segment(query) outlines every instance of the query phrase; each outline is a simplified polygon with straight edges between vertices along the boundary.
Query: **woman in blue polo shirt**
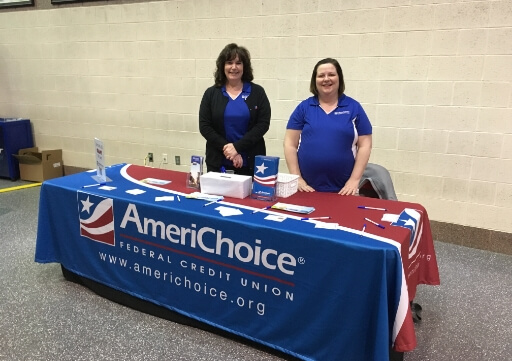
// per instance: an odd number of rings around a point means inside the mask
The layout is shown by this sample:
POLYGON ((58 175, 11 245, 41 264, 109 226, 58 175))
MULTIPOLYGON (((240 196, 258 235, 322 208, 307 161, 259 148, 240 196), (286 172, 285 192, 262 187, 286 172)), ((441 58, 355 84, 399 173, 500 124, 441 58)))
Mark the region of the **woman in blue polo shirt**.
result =
POLYGON ((199 112, 199 131, 206 140, 206 159, 207 171, 219 172, 222 168, 233 171, 237 174, 254 175, 254 156, 267 154, 263 136, 268 131, 270 124, 271 111, 270 104, 263 87, 252 82, 253 76, 250 55, 247 49, 233 43, 227 45, 221 52, 216 60, 215 85, 206 89, 201 102, 199 112))
POLYGON ((358 186, 369 159, 372 145, 372 126, 362 107, 358 102, 344 94, 345 86, 341 67, 335 59, 327 58, 318 62, 314 68, 311 79, 310 88, 313 96, 301 102, 293 112, 288 122, 284 140, 284 152, 289 172, 300 176, 298 190, 309 192, 317 191, 326 192, 336 192, 342 195, 353 195, 358 193, 358 186))

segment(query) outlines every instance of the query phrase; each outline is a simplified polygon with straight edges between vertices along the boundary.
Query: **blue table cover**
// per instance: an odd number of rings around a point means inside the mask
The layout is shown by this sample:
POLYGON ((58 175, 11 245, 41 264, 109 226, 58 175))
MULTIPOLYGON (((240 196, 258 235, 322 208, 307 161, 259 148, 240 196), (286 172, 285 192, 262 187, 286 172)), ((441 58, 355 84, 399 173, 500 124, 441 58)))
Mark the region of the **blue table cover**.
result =
POLYGON ((225 202, 204 207, 205 201, 186 198, 182 193, 179 201, 157 201, 158 197, 173 196, 172 192, 130 177, 126 172, 130 165, 117 165, 106 168, 112 190, 82 186, 94 183, 91 171, 45 181, 41 190, 35 261, 41 263, 58 262, 70 271, 131 295, 154 303, 216 327, 306 360, 324 360, 379 361, 388 360, 389 351, 408 307, 401 256, 397 242, 353 231, 316 228, 313 223, 287 218, 281 222, 266 220, 267 214, 225 202), (222 217, 218 206, 241 210, 241 215, 222 217), (126 193, 133 190, 144 190, 142 194, 126 193))

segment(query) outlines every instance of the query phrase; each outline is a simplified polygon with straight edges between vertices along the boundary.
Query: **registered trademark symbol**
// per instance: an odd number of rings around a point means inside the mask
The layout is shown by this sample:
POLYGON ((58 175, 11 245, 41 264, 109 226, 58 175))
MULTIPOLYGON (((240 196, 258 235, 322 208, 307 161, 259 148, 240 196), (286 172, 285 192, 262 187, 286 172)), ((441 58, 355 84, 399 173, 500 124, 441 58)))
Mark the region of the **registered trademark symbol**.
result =
POLYGON ((305 258, 303 257, 299 257, 298 259, 298 263, 301 264, 305 264, 305 258))

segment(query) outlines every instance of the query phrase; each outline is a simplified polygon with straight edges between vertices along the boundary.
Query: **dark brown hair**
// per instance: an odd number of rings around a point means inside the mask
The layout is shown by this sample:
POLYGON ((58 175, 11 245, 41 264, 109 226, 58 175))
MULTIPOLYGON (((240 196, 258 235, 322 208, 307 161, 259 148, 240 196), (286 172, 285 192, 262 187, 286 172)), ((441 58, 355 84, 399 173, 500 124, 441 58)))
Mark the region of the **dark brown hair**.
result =
POLYGON ((316 86, 317 69, 320 65, 327 64, 332 64, 336 68, 339 79, 339 83, 338 96, 340 96, 344 93, 345 87, 344 79, 341 67, 338 61, 332 58, 326 58, 319 61, 315 66, 312 75, 310 85, 310 92, 317 96, 318 96, 318 90, 316 86))
POLYGON ((224 67, 226 62, 234 59, 238 56, 239 60, 243 63, 243 70, 242 81, 246 82, 250 82, 254 79, 253 72, 251 64, 250 53, 245 47, 239 46, 233 43, 227 45, 220 53, 216 61, 216 69, 214 73, 215 85, 217 86, 221 86, 225 85, 227 78, 224 71, 224 67))

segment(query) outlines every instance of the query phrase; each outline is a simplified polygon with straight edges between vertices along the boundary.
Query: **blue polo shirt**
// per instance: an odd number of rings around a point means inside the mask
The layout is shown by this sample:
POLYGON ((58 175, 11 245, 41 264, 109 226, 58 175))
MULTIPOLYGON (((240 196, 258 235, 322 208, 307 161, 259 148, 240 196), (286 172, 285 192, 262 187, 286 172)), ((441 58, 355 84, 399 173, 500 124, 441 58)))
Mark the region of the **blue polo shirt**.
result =
POLYGON ((372 134, 372 126, 360 103, 343 94, 339 99, 337 108, 328 114, 321 108, 317 97, 311 97, 301 102, 292 113, 287 125, 287 129, 302 130, 298 151, 298 161, 301 173, 306 182, 317 191, 326 192, 338 192, 350 177, 355 163, 356 147, 358 136, 372 134))
MULTIPOLYGON (((236 99, 232 99, 226 91, 226 87, 224 85, 222 88, 223 95, 228 98, 228 103, 225 109, 224 116, 224 121, 225 135, 226 139, 229 143, 233 143, 241 139, 247 133, 250 120, 250 112, 245 100, 251 94, 251 83, 244 83, 242 91, 236 99)), ((244 164, 242 165, 247 166, 247 155, 243 152, 239 152, 242 156, 244 164)), ((228 160, 224 157, 223 165, 233 166, 232 161, 228 160)))

